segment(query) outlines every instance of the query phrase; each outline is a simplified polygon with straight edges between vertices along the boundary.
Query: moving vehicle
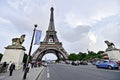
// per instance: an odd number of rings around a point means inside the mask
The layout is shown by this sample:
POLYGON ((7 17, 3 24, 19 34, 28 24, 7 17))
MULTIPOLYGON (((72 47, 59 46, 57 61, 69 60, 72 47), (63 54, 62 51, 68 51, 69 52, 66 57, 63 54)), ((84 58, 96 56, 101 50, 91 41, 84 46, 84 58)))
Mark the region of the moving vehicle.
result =
POLYGON ((118 64, 114 61, 108 60, 104 60, 102 61, 97 61, 96 63, 96 67, 99 68, 107 68, 112 70, 113 69, 119 69, 119 68, 118 64))

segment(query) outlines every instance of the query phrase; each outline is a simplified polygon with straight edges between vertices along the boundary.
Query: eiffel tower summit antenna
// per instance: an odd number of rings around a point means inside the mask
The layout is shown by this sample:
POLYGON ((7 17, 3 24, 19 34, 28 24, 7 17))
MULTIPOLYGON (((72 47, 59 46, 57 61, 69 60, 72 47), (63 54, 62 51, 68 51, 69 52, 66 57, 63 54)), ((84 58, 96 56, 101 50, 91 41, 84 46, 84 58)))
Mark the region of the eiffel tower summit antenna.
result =
POLYGON ((51 7, 54 7, 55 5, 55 0, 51 0, 50 4, 51 2, 51 7))

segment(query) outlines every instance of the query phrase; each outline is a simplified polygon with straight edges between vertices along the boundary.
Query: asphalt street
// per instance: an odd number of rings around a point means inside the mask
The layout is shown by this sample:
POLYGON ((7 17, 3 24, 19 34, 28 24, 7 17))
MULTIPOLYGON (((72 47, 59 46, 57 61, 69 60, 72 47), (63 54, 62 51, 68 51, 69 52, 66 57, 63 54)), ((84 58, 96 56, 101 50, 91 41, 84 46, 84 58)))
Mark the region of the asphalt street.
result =
POLYGON ((118 70, 113 70, 103 69, 99 69, 94 66, 89 64, 90 65, 82 65, 76 66, 65 64, 48 64, 48 65, 44 70, 39 78, 39 80, 120 80, 120 69, 118 70))

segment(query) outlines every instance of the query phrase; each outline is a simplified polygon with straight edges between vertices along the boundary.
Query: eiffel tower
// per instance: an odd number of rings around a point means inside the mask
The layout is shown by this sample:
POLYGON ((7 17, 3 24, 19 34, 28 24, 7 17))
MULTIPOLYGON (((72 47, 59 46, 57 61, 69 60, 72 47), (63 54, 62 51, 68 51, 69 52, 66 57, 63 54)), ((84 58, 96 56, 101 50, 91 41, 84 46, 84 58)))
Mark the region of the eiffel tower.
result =
POLYGON ((35 61, 41 61, 43 56, 46 54, 51 53, 55 54, 56 55, 58 59, 57 58, 58 61, 62 59, 64 60, 68 59, 68 55, 64 48, 62 46, 62 42, 59 42, 59 41, 56 34, 58 32, 55 31, 54 20, 54 11, 53 13, 54 9, 52 6, 50 10, 51 11, 50 18, 49 26, 47 32, 46 30, 46 35, 43 41, 39 43, 41 44, 40 45, 37 50, 33 53, 32 58, 33 56, 32 60, 35 61))

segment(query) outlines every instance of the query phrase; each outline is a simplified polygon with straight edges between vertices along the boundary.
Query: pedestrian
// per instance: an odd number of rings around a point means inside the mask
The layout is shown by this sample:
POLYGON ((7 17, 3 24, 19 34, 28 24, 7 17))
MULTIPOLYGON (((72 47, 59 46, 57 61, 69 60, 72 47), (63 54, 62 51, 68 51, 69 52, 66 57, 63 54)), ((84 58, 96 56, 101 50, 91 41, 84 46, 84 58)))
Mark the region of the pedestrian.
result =
POLYGON ((7 71, 9 71, 10 66, 12 63, 12 61, 10 61, 8 66, 7 71))
POLYGON ((5 62, 4 61, 1 68, 1 72, 5 72, 6 66, 7 68, 7 63, 5 62))
POLYGON ((25 70, 26 66, 26 61, 23 65, 23 72, 25 70))
POLYGON ((10 73, 9 76, 12 76, 13 70, 15 70, 15 65, 16 64, 12 63, 9 68, 10 73))
POLYGON ((31 63, 31 68, 35 67, 34 66, 34 62, 31 63))
POLYGON ((28 66, 28 73, 30 68, 31 70, 31 63, 29 61, 28 66))

